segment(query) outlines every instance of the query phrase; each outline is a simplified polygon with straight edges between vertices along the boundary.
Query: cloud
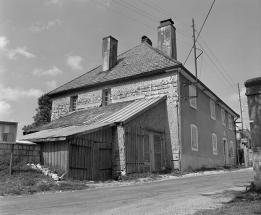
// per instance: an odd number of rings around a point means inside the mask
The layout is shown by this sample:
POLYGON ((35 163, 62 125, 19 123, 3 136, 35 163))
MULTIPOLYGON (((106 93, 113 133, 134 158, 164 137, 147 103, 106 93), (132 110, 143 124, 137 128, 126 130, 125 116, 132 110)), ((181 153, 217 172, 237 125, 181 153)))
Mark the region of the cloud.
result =
POLYGON ((59 69, 57 67, 53 66, 54 67, 48 70, 44 70, 40 68, 37 68, 32 71, 32 74, 38 76, 53 76, 64 73, 59 69))
POLYGON ((14 49, 9 49, 6 47, 9 42, 4 36, 0 36, 0 51, 11 60, 15 59, 17 55, 19 55, 23 56, 27 58, 34 58, 37 56, 27 51, 27 49, 24 45, 24 47, 18 47, 14 49))
POLYGON ((8 103, 4 101, 0 101, 0 119, 5 119, 7 115, 9 115, 12 111, 11 105, 8 103))
POLYGON ((97 3, 97 7, 96 5, 97 9, 106 9, 107 6, 107 8, 111 6, 110 1, 111 0, 105 0, 107 1, 102 0, 104 1, 99 1, 101 2, 97 3), (105 6, 102 6, 103 5, 105 6))
POLYGON ((54 20, 49 21, 47 24, 41 24, 40 22, 36 22, 31 28, 30 26, 30 30, 32 30, 34 32, 41 32, 45 30, 49 30, 47 29, 57 26, 61 26, 61 21, 58 19, 54 20))
POLYGON ((5 49, 6 45, 10 42, 5 38, 7 37, 1 36, 0 37, 0 49, 5 49))
POLYGON ((34 58, 37 56, 33 54, 28 52, 26 49, 28 48, 24 47, 17 47, 16 49, 12 50, 11 50, 7 53, 7 57, 10 59, 15 59, 17 55, 19 55, 23 56, 27 58, 34 58))
POLYGON ((82 69, 81 63, 83 60, 83 58, 79 56, 70 56, 72 55, 68 56, 66 61, 69 66, 73 69, 80 70, 82 69))
POLYGON ((57 84, 55 80, 50 80, 52 81, 49 81, 45 83, 47 87, 49 90, 53 90, 53 89, 57 88, 57 84))
POLYGON ((2 86, 0 86, 0 100, 4 100, 15 101, 19 100, 21 98, 29 97, 33 97, 37 98, 44 94, 44 92, 38 89, 31 88, 27 90, 26 90, 19 88, 15 88, 15 89, 8 87, 6 88, 2 86))
POLYGON ((46 4, 53 4, 61 6, 62 5, 62 1, 60 0, 48 0, 46 4))

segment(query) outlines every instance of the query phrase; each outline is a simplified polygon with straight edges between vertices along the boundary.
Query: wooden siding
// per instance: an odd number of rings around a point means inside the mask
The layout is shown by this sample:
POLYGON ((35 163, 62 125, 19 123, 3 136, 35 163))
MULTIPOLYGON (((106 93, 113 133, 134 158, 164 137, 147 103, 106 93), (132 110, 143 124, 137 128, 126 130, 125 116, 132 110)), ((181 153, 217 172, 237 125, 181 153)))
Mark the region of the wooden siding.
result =
POLYGON ((51 166, 56 166, 64 170, 67 170, 69 157, 68 150, 68 141, 64 140, 66 141, 47 142, 43 143, 42 146, 42 162, 44 165, 51 166))
POLYGON ((70 164, 68 168, 69 177, 76 179, 83 180, 106 180, 112 178, 112 129, 108 128, 95 132, 85 135, 81 135, 75 136, 69 141, 70 149, 70 164))
POLYGON ((126 159, 125 157, 126 163, 126 172, 129 173, 137 173, 144 172, 144 165, 143 140, 144 133, 142 128, 133 126, 126 126, 125 129, 125 151, 126 159))

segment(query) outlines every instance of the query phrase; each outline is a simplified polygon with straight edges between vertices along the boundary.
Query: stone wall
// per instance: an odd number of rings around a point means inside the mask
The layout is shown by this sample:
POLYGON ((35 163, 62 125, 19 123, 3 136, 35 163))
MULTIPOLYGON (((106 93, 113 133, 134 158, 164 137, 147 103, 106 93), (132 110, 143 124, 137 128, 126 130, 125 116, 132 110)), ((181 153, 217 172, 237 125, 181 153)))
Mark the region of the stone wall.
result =
MULTIPOLYGON (((28 163, 36 163, 36 164, 40 163, 41 149, 42 148, 38 145, 29 145, 19 144, 15 144, 14 146, 14 150, 13 155, 14 161, 24 161, 24 160, 28 163)), ((11 144, 1 143, 0 144, 0 160, 4 160, 5 161, 10 159, 11 149, 11 144)))

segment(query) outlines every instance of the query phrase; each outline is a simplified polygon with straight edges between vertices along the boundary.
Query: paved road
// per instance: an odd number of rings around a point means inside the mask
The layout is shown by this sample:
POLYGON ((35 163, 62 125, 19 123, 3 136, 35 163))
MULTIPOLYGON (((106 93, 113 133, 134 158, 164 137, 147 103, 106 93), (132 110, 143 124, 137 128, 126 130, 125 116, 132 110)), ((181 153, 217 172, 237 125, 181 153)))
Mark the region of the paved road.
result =
POLYGON ((191 214, 196 211, 205 208, 210 208, 215 207, 223 201, 228 201, 231 197, 231 190, 239 190, 245 189, 245 186, 250 184, 253 178, 253 172, 250 168, 242 171, 190 177, 156 182, 129 186, 94 189, 72 192, 38 195, 19 197, 0 198, 0 214, 22 214, 29 215, 52 214, 101 214, 108 215, 112 214, 116 215, 141 214, 191 214))

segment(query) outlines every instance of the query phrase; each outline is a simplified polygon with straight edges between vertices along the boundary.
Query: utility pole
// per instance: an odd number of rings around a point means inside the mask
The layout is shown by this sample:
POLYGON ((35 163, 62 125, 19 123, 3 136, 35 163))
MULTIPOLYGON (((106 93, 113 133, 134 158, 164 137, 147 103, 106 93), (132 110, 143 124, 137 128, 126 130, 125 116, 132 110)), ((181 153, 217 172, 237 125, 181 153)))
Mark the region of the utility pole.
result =
POLYGON ((242 110, 241 98, 240 91, 239 82, 238 85, 238 91, 239 95, 240 107, 241 120, 242 126, 242 133, 243 131, 243 123, 242 110))
POLYGON ((196 43, 195 32, 194 19, 192 19, 193 34, 193 42, 194 54, 195 68, 196 81, 197 83, 197 63, 196 48, 196 43))
POLYGON ((196 48, 196 42, 195 33, 195 29, 194 18, 192 19, 193 35, 193 42, 194 54, 195 68, 196 84, 196 96, 198 96, 198 83, 197 68, 197 63, 196 48))

